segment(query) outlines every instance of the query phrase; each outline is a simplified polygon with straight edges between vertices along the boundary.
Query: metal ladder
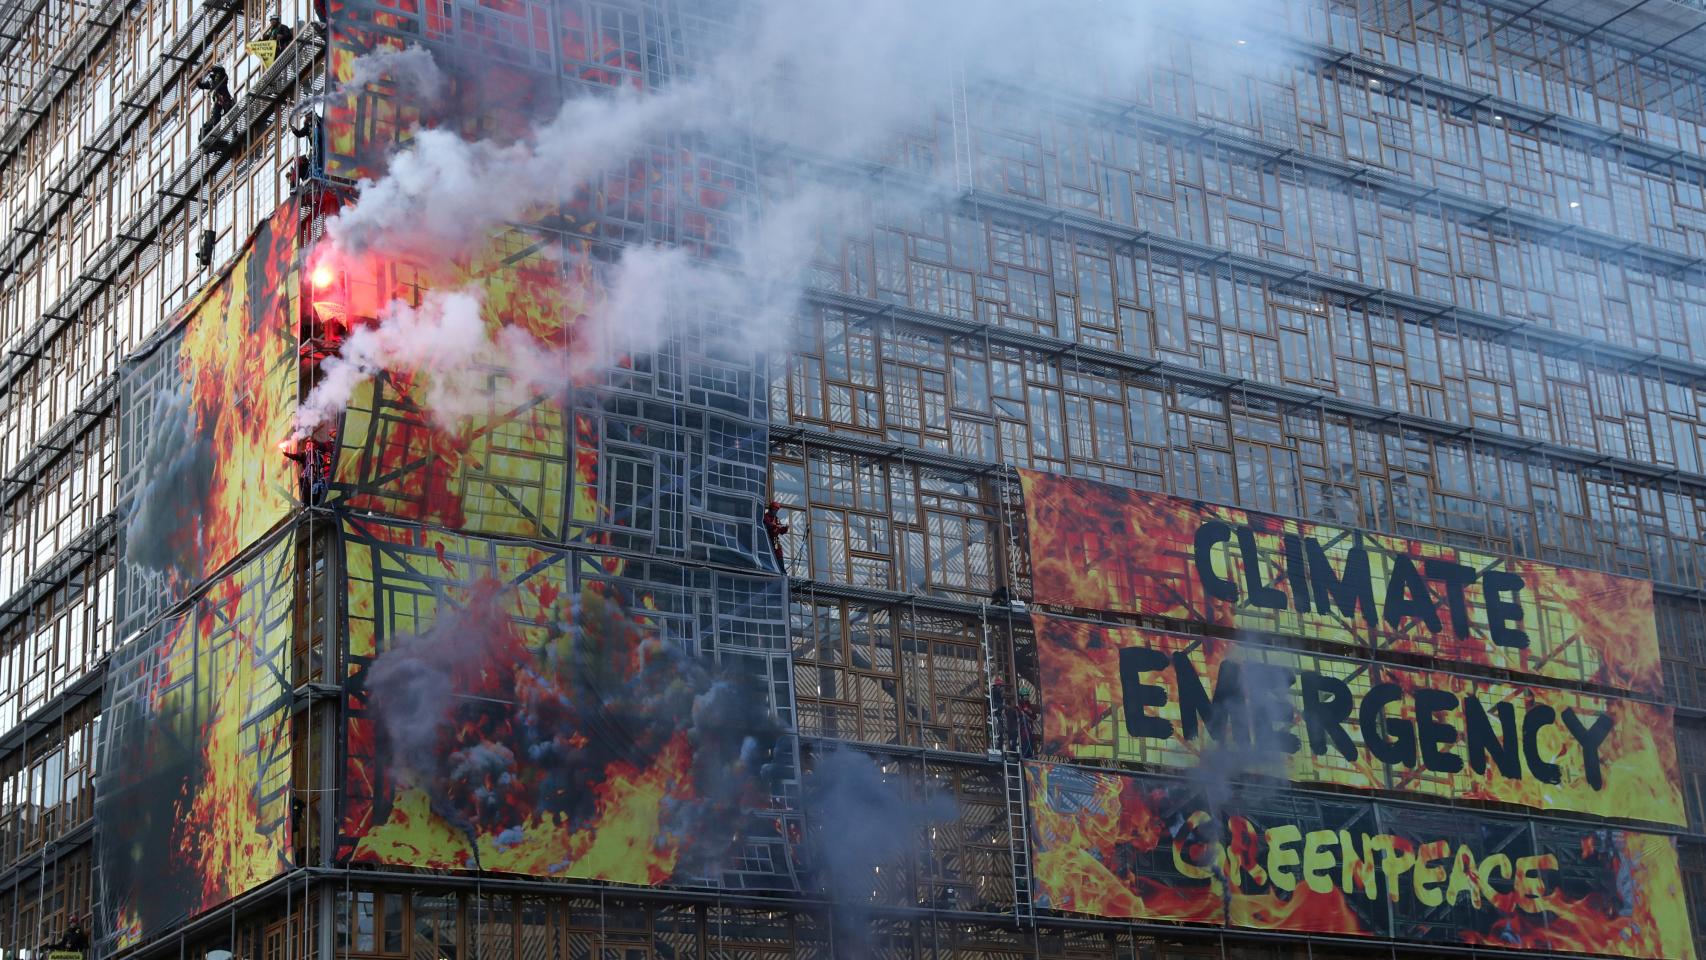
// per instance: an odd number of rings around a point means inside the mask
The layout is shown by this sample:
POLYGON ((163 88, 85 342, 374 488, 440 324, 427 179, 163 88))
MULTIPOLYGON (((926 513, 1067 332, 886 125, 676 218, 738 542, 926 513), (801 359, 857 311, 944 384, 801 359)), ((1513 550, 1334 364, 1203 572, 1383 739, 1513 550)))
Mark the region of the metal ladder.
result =
MULTIPOLYGON (((1031 861, 1029 853, 1028 828, 1029 821, 1022 761, 1017 752, 1009 749, 1001 734, 1000 723, 991 709, 989 755, 991 759, 1000 758, 1003 770, 1003 788, 1006 810, 1013 899, 1013 913, 1016 923, 1026 926, 1034 922, 1031 861)), ((982 612, 980 630, 986 673, 987 699, 993 705, 993 686, 998 668, 990 641, 988 617, 989 607, 985 605, 982 612)))
POLYGON ((993 689, 998 670, 989 636, 988 605, 983 603, 980 612, 980 639, 985 670, 986 686, 986 703, 990 706, 987 722, 989 740, 987 754, 993 760, 1003 752, 1000 723, 993 709, 993 689))
POLYGON ((1014 901, 1014 918, 1021 926, 1034 923, 1031 859, 1029 855, 1028 830, 1028 812, 1022 763, 1016 754, 1004 753, 1004 787, 1006 799, 1009 834, 1009 845, 1014 901))

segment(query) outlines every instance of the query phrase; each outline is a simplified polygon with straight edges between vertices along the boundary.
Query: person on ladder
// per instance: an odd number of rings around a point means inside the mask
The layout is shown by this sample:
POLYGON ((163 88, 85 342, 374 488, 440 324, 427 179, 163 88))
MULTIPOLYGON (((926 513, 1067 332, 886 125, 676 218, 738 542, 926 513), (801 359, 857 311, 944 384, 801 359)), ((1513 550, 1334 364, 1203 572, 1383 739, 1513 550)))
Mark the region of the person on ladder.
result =
POLYGON ((1007 685, 1004 677, 997 675, 990 684, 990 707, 995 729, 995 747, 1004 752, 1016 749, 1015 743, 1012 710, 1009 700, 1007 685))

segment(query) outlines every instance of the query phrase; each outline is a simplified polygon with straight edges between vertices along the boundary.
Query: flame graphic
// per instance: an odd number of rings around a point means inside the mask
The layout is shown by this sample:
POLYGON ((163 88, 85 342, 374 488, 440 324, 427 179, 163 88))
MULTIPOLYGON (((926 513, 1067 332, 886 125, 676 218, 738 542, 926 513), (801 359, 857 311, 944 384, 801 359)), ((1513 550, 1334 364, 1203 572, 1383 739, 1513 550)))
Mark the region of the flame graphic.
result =
POLYGON ((296 205, 288 202, 258 228, 231 267, 172 321, 181 324, 175 369, 165 376, 165 389, 178 396, 186 409, 138 424, 146 451, 138 467, 145 483, 125 530, 126 561, 162 573, 167 598, 182 597, 284 519, 294 505, 298 478, 289 461, 280 456, 275 443, 288 432, 296 401, 296 340, 289 305, 295 243, 296 205))
POLYGON ((477 860, 467 836, 432 812, 427 790, 411 786, 398 791, 386 823, 368 830, 356 846, 355 860, 443 869, 480 869, 531 876, 561 876, 638 885, 658 885, 671 879, 680 860, 684 838, 670 834, 668 806, 691 799, 691 779, 674 779, 690 769, 685 736, 677 736, 649 770, 616 763, 606 768, 604 781, 597 786, 596 815, 581 827, 537 821, 522 831, 519 841, 480 836, 477 860))
POLYGON ((1238 892, 1231 900, 1230 925, 1261 929, 1363 936, 1378 935, 1379 931, 1371 929, 1367 921, 1353 909, 1348 898, 1341 890, 1323 894, 1302 886, 1286 894, 1268 890, 1255 893, 1238 892))
MULTIPOLYGON (((344 822, 345 854, 358 861, 653 884, 706 875, 745 828, 746 811, 767 808, 771 792, 762 772, 779 731, 762 696, 753 697, 736 678, 717 675, 663 640, 643 597, 632 603, 595 580, 574 593, 561 588, 565 554, 509 545, 492 578, 478 574, 469 559, 486 553, 480 541, 445 533, 363 524, 356 536, 377 544, 403 536, 424 568, 441 561, 463 585, 443 588, 450 599, 413 637, 390 642, 350 676, 349 796, 344 822), (416 665, 448 677, 445 704, 426 716, 395 712, 417 699, 410 686, 416 665)), ((347 564, 352 580, 352 650, 375 650, 373 625, 355 626, 357 616, 380 607, 371 599, 395 573, 393 562, 377 570, 367 549, 351 549, 347 564)))
MULTIPOLYGON (((141 686, 133 695, 143 714, 107 734, 110 768, 104 772, 98 804, 113 829, 101 842, 120 942, 132 942, 235 897, 286 871, 291 861, 289 684, 285 674, 290 649, 293 540, 283 536, 276 544, 210 586, 185 616, 164 622, 138 641, 121 670, 140 669, 141 686)), ((123 702, 114 711, 132 709, 123 702)))
MULTIPOLYGON (((428 373, 396 368, 358 389, 345 415, 333 488, 352 507, 458 530, 559 541, 566 537, 564 500, 570 471, 570 436, 564 396, 538 396, 514 404, 493 402, 487 411, 463 411, 451 424, 435 419, 426 399, 433 384, 428 373)), ((512 244, 505 234, 468 262, 426 265, 389 258, 341 258, 352 324, 372 324, 391 300, 417 301, 425 290, 479 290, 488 336, 532 339, 540 352, 557 351, 564 357, 564 386, 571 382, 578 321, 601 302, 603 291, 585 260, 563 264, 559 254, 541 250, 505 256, 512 244)), ((489 372, 494 386, 508 381, 512 375, 495 368, 489 372)))
POLYGON ((1037 905, 1050 908, 1109 917, 1220 923, 1224 918, 1224 889, 1219 877, 1191 884, 1171 884, 1160 870, 1145 869, 1146 865, 1163 861, 1171 865, 1173 842, 1195 843, 1185 820, 1164 819, 1160 812, 1170 801, 1165 790, 1127 778, 1104 776, 1091 779, 1093 793, 1064 803, 1055 790, 1057 772, 1066 769, 1044 764, 1027 764, 1025 769, 1033 819, 1037 905))

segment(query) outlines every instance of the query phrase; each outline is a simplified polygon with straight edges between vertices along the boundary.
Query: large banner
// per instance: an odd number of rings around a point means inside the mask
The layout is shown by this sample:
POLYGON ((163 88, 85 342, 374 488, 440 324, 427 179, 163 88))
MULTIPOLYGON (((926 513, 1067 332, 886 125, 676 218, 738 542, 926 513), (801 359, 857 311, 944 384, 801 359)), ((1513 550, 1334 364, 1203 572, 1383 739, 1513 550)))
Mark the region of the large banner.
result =
POLYGON ((790 800, 799 789, 790 689, 775 679, 788 677, 785 609, 779 580, 720 574, 387 522, 351 520, 344 527, 344 569, 348 578, 347 763, 339 856, 350 862, 631 883, 709 885, 727 889, 795 889, 790 839, 799 824, 790 800))
POLYGON ((1030 762, 1025 765, 1033 832, 1036 907, 1114 918, 1182 921, 1246 928, 1669 960, 1693 960, 1695 955, 1675 847, 1668 838, 1619 829, 1529 822, 1522 819, 1299 794, 1242 792, 1214 804, 1215 785, 1030 762))
POLYGON ((648 372, 649 358, 624 355, 616 364, 639 368, 613 372, 594 358, 619 354, 606 348, 612 331, 586 319, 609 309, 610 267, 590 256, 584 235, 542 229, 500 231, 462 257, 418 262, 395 256, 317 249, 309 257, 326 281, 314 287, 310 308, 326 328, 371 321, 394 298, 419 298, 421 289, 465 297, 476 307, 491 341, 531 344, 540 359, 529 380, 496 366, 481 369, 476 388, 419 370, 388 369, 355 386, 342 413, 328 503, 472 534, 591 546, 759 569, 776 568, 759 522, 767 500, 765 394, 757 386, 761 360, 736 377, 741 362, 684 346, 679 362, 686 381, 727 383, 732 393, 690 392, 648 372), (693 475, 692 496, 670 478, 693 475), (717 469, 697 470, 700 461, 717 463, 717 469))
POLYGON ((1663 690, 1651 586, 1649 582, 1281 517, 1033 471, 1021 471, 1036 601, 1281 634, 1468 663, 1657 695, 1663 690))
POLYGON ((285 203, 258 228, 227 271, 173 317, 160 344, 123 371, 119 405, 119 498, 123 518, 116 615, 121 635, 143 626, 276 526, 292 509, 298 493, 298 470, 277 448, 290 435, 298 390, 297 330, 290 297, 297 236, 297 204, 285 203))
POLYGON ((1398 790, 1439 797, 1493 800, 1552 810, 1684 825, 1686 821, 1677 763, 1672 707, 1552 688, 1485 680, 1202 636, 1192 636, 1034 614, 1043 720, 1042 750, 1051 755, 1185 768, 1226 764, 1231 757, 1248 773, 1368 789, 1398 790))
POLYGON ((102 717, 102 748, 96 800, 105 927, 120 949, 167 930, 284 873, 290 867, 294 823, 291 789, 291 655, 295 586, 295 537, 290 530, 227 576, 213 582, 181 614, 158 622, 112 656, 102 717))

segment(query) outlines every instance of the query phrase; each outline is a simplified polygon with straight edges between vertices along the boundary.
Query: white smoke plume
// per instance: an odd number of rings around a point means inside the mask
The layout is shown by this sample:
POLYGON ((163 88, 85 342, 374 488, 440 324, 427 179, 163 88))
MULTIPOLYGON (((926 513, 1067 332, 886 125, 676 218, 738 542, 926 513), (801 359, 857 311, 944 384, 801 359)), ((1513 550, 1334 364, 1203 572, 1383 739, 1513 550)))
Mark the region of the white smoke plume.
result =
POLYGON ((490 390, 479 391, 471 381, 472 371, 502 362, 498 345, 486 338, 478 289, 427 292, 418 308, 397 300, 388 306, 383 324, 353 329, 338 354, 322 362, 322 380, 299 409, 298 422, 305 432, 338 414, 354 387, 384 370, 401 370, 426 374, 430 410, 446 424, 488 406, 490 390))
POLYGON ((846 207, 848 195, 813 189, 777 206, 774 221, 766 217, 752 228, 754 239, 743 246, 743 266, 737 271, 696 261, 680 248, 641 246, 627 250, 605 277, 604 297, 578 323, 572 348, 549 346, 521 328, 505 327, 488 336, 481 291, 477 286, 425 293, 419 306, 397 300, 386 306, 379 325, 354 327, 335 354, 321 362, 319 381, 298 409, 295 435, 304 436, 340 415, 357 386, 387 370, 421 377, 427 411, 440 427, 453 428, 465 418, 521 405, 534 398, 561 396, 577 383, 585 383, 615 357, 652 350, 661 341, 670 319, 683 311, 737 318, 743 335, 781 336, 802 292, 797 279, 813 243, 801 228, 846 207))
POLYGON ((350 78, 340 85, 340 92, 358 91, 379 81, 388 81, 419 99, 428 102, 436 101, 443 92, 448 81, 430 51, 418 45, 411 45, 403 48, 385 48, 362 55, 352 61, 350 78))
MULTIPOLYGON (((1194 63, 1202 70, 1244 71, 1237 58, 1255 62, 1256 47, 1236 44, 1221 23, 1254 24, 1252 0, 1133 7, 1089 0, 869 0, 756 0, 746 5, 719 54, 683 77, 649 90, 620 87, 604 95, 575 97, 520 140, 470 140, 449 129, 421 129, 392 157, 384 176, 360 182, 357 198, 327 224, 336 249, 427 259, 459 258, 488 243, 493 231, 583 190, 645 150, 673 138, 753 142, 800 152, 849 168, 882 155, 907 131, 924 130, 949 112, 954 91, 1002 84, 1007 108, 1018 111, 1049 109, 1060 96, 1130 86, 1166 46, 1159 31, 1195 31, 1225 60, 1194 63)), ((580 373, 656 343, 683 304, 740 315, 739 342, 748 350, 784 344, 818 236, 854 234, 876 214, 938 208, 955 188, 953 162, 939 162, 937 179, 901 191, 856 178, 759 197, 763 212, 739 228, 730 262, 712 268, 667 251, 630 247, 605 283, 607 304, 577 335, 586 342, 571 355, 540 351, 531 337, 476 338, 478 301, 465 295, 441 294, 418 308, 395 305, 371 335, 352 337, 304 407, 299 434, 338 413, 362 379, 398 364, 430 376, 434 414, 447 424, 516 388, 546 393, 565 388, 580 373), (495 385, 489 367, 510 366, 519 376, 495 385), (426 333, 458 338, 412 344, 426 333)), ((358 60, 360 77, 382 75, 434 97, 445 85, 444 70, 418 47, 358 60)))

